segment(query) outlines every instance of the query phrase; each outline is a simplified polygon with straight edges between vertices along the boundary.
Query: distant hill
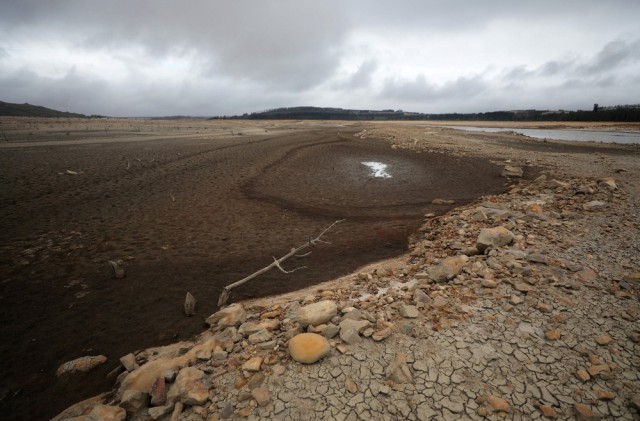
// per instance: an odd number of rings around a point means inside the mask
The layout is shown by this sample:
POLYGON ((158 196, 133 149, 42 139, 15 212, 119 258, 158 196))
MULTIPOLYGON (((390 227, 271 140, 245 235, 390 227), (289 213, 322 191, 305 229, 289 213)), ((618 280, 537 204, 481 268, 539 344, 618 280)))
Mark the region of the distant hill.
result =
MULTIPOLYGON (((46 107, 33 105, 27 103, 23 104, 17 104, 4 102, 0 101, 0 116, 29 117, 58 118, 87 118, 88 116, 81 114, 68 112, 64 112, 47 108, 46 107)), ((94 118, 98 116, 90 116, 94 118)))
POLYGON ((358 110, 350 109, 314 107, 308 106, 280 108, 238 116, 226 117, 214 117, 213 119, 223 118, 238 119, 273 119, 316 120, 436 120, 459 121, 607 121, 636 122, 640 121, 640 104, 606 107, 599 107, 596 103, 593 110, 586 111, 580 110, 576 111, 523 110, 499 111, 480 113, 461 113, 429 114, 396 110, 358 110))

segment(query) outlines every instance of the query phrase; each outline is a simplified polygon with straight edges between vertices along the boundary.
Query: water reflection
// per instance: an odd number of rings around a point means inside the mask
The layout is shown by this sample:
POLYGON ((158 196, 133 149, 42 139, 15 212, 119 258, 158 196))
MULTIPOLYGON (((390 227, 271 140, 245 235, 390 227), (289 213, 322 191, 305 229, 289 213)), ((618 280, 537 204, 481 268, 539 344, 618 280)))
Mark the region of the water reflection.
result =
POLYGON ((370 175, 376 178, 393 178, 386 170, 388 165, 383 163, 370 161, 368 162, 362 162, 360 163, 370 168, 372 172, 370 175))
POLYGON ((610 143, 623 143, 627 144, 636 143, 640 143, 640 133, 634 132, 607 131, 593 130, 544 129, 508 128, 469 126, 444 125, 444 127, 468 131, 497 132, 513 132, 540 139, 551 139, 577 141, 592 141, 610 143))

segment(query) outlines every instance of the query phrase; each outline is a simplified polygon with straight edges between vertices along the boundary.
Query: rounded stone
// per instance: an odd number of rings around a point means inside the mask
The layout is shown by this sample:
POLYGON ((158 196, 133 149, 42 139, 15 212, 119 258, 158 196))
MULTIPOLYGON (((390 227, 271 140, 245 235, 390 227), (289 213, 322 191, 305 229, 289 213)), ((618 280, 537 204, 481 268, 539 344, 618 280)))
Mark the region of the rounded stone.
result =
POLYGON ((294 360, 301 363, 311 364, 319 360, 328 354, 330 350, 330 346, 328 340, 323 336, 313 333, 303 333, 297 335, 290 340, 289 345, 289 353, 294 360))

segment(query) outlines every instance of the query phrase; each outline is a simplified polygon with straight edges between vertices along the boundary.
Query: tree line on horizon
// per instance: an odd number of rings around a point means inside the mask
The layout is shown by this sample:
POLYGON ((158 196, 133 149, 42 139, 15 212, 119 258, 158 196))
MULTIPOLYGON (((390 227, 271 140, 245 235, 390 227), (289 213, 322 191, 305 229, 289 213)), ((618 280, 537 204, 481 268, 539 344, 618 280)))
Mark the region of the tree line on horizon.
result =
POLYGON ((237 116, 212 117, 215 119, 251 119, 255 120, 278 119, 317 120, 417 120, 470 121, 602 121, 625 122, 640 122, 640 104, 611 106, 601 107, 594 103, 593 110, 587 111, 583 110, 573 111, 560 110, 556 111, 530 109, 529 110, 498 111, 478 113, 443 113, 433 114, 410 112, 406 112, 402 110, 358 110, 307 106, 303 107, 289 107, 279 108, 237 116))
MULTIPOLYGON (((609 106, 601 106, 594 104, 593 109, 588 111, 583 110, 573 111, 560 110, 556 111, 542 110, 524 110, 498 111, 479 113, 421 113, 390 109, 384 110, 361 110, 326 107, 316 107, 308 106, 277 108, 254 113, 232 116, 218 116, 209 119, 243 119, 264 120, 268 119, 323 120, 436 120, 451 121, 592 121, 633 122, 640 122, 640 104, 633 104, 609 106)), ((55 118, 105 118, 100 115, 87 115, 69 112, 64 112, 26 103, 22 104, 9 103, 0 101, 0 116, 55 118)), ((173 120, 195 118, 191 116, 160 116, 148 118, 173 120)))

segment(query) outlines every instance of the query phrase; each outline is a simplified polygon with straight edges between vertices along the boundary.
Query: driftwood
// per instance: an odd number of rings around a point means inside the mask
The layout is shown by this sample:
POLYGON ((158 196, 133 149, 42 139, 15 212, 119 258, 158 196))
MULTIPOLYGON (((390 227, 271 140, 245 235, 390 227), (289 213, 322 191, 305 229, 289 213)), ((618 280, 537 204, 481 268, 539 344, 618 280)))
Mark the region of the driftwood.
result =
POLYGON ((289 253, 278 259, 273 256, 273 262, 269 265, 242 279, 224 287, 218 301, 218 307, 223 307, 226 303, 229 297, 231 290, 246 283, 251 280, 275 267, 285 274, 289 274, 306 267, 306 266, 299 267, 288 271, 284 269, 281 265, 285 260, 295 255, 298 257, 303 257, 308 256, 311 252, 306 253, 302 255, 298 255, 298 253, 308 247, 312 247, 319 243, 331 244, 329 242, 322 240, 322 236, 337 224, 344 221, 344 219, 334 222, 320 233, 317 237, 308 240, 307 242, 296 248, 292 248, 289 253))

